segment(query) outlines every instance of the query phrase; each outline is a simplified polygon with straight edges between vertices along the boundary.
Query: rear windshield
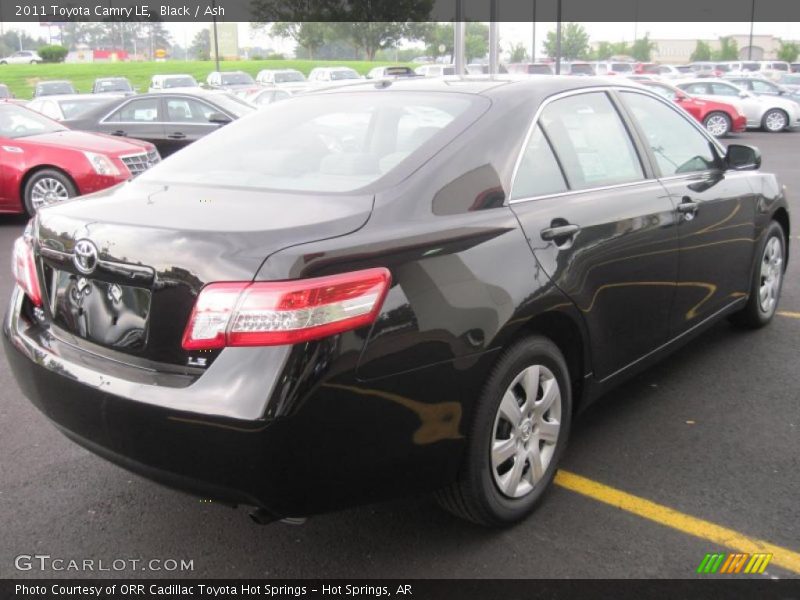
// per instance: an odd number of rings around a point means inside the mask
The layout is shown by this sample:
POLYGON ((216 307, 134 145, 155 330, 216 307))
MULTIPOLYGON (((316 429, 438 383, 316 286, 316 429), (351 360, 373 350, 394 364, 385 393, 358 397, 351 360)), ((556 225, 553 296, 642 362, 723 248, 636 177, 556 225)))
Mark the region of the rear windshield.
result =
POLYGON ((295 72, 289 72, 275 73, 274 78, 275 83, 301 82, 305 81, 304 75, 300 72, 293 71, 295 72))
POLYGON ((80 99, 62 100, 58 102, 65 119, 74 119, 95 108, 115 101, 107 98, 90 98, 84 99, 80 99))
POLYGON ((788 64, 784 63, 772 63, 772 67, 774 70, 785 71, 789 71, 789 67, 788 64))
POLYGON ((70 83, 64 82, 51 82, 37 85, 37 89, 40 94, 45 93, 49 95, 72 94, 76 92, 70 83))
POLYGON ((529 65, 527 71, 530 74, 552 74, 552 69, 547 65, 529 65))
POLYGON ((330 79, 334 80, 359 79, 359 75, 356 71, 348 69, 344 69, 342 70, 334 70, 330 72, 330 79))
POLYGON ((634 67, 629 63, 612 63, 610 66, 611 71, 619 73, 625 73, 632 72, 634 67))
POLYGON ((479 100, 477 96, 456 94, 389 92, 353 92, 296 97, 292 101, 270 104, 251 116, 235 122, 187 147, 142 175, 145 180, 297 191, 346 192, 359 189, 386 175, 429 140, 438 139, 441 145, 471 105, 479 100))
POLYGON ((760 66, 759 63, 753 62, 744 62, 746 63, 742 63, 742 70, 754 72, 760 70, 760 66))
POLYGON ((249 74, 241 72, 243 73, 221 73, 221 81, 223 85, 239 85, 243 84, 246 85, 255 83, 252 77, 249 74))
POLYGON ((191 77, 188 76, 184 77, 173 77, 163 80, 163 88, 193 87, 197 87, 198 85, 196 81, 191 77))
POLYGON ((586 64, 575 64, 570 66, 570 73, 580 74, 593 75, 594 71, 592 65, 586 64))
POLYGON ((675 68, 680 72, 683 73, 688 73, 692 72, 692 68, 688 66, 679 66, 675 68))
POLYGON ((385 74, 388 76, 406 76, 414 73, 410 68, 406 67, 387 67, 385 70, 385 74))
POLYGON ((99 80, 95 85, 95 92, 126 92, 133 91, 130 83, 126 80, 99 80))

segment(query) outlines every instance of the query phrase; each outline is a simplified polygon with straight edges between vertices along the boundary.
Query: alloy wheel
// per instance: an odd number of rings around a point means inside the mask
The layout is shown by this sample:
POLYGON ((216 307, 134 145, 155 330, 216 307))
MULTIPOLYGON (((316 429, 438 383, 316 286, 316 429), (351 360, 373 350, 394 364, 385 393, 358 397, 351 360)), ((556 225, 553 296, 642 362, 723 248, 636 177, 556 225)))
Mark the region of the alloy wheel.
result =
POLYGON ((771 237, 765 246, 761 262, 759 294, 759 307, 764 314, 769 315, 774 311, 779 297, 783 270, 783 250, 781 242, 777 237, 771 237))
POLYGON ((728 133, 729 128, 727 119, 723 115, 717 114, 713 114, 706 121, 706 129, 715 137, 722 137, 728 133))
POLYGON ((31 191, 31 203, 34 209, 38 211, 41 207, 69 199, 69 192, 63 183, 57 179, 50 177, 44 177, 36 181, 31 191))
POLYGON ((785 114, 779 110, 770 110, 765 117, 765 126, 769 132, 778 132, 784 129, 787 124, 787 119, 785 114))
POLYGON ((529 494, 543 477, 554 455, 561 425, 561 394, 557 379, 549 369, 542 365, 533 365, 525 369, 514 378, 504 394, 497 411, 493 429, 490 464, 495 484, 503 495, 512 498, 520 498, 529 494))

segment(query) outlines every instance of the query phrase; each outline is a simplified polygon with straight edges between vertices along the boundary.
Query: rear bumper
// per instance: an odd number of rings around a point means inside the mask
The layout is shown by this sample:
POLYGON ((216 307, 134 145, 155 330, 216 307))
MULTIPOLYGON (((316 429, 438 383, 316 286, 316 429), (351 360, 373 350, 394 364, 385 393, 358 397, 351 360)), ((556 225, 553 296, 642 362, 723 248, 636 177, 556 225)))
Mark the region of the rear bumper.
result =
MULTIPOLYGON (((442 486, 454 477, 462 454, 461 406, 454 402, 442 409, 383 390, 361 388, 356 380, 332 379, 319 382, 309 390, 264 390, 261 417, 238 419, 222 413, 249 414, 246 385, 240 395, 230 380, 217 399, 222 409, 213 411, 208 403, 206 381, 219 360, 200 379, 182 387, 124 382, 112 368, 99 370, 87 355, 85 359, 92 369, 64 357, 56 344, 41 343, 29 332, 37 327, 19 314, 22 294, 15 290, 3 327, 3 342, 10 367, 23 393, 69 438, 104 458, 140 475, 202 498, 264 508, 277 517, 302 516, 442 486), (194 395, 197 410, 184 409, 194 395)), ((440 366, 420 370, 416 378, 452 381, 457 375, 440 366)), ((399 379, 387 378, 383 386, 394 387, 399 379)))

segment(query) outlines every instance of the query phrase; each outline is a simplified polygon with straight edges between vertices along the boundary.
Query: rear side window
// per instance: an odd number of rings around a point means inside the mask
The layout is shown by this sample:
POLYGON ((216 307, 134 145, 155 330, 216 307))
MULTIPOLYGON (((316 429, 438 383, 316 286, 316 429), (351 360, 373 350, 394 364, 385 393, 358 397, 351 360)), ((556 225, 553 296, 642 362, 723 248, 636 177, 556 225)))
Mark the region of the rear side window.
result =
POLYGON ((158 108, 159 100, 155 98, 139 99, 131 101, 116 111, 104 121, 108 122, 154 122, 158 120, 158 108))
POLYGON ((619 115, 606 94, 599 91, 572 96, 554 101, 543 110, 538 123, 550 141, 566 176, 569 187, 577 190, 637 181, 644 178, 642 166, 629 135, 619 115))
POLYGON ((709 92, 707 84, 703 83, 694 83, 680 86, 682 89, 691 94, 708 94, 709 92))
POLYGON ((733 86, 728 85, 719 83, 712 83, 711 87, 713 95, 721 96, 738 97, 741 91, 741 90, 733 86))
POLYGON ((639 93, 621 92, 623 99, 644 133, 654 155, 662 176, 669 176, 709 170, 716 167, 716 158, 712 148, 712 143, 684 117, 662 102, 639 93))
POLYGON ((542 196, 567 191, 567 185, 560 167, 550 146, 540 127, 537 124, 522 155, 512 187, 510 200, 542 196))

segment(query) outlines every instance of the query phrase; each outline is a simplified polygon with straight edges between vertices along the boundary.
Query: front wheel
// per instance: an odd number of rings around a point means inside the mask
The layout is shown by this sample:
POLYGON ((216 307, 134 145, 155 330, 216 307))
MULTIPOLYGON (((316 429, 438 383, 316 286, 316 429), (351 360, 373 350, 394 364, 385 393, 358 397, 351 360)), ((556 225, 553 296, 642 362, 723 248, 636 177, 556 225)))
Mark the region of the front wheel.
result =
POLYGON ((482 525, 501 526, 517 522, 531 513, 554 478, 559 460, 568 439, 572 408, 570 377, 563 355, 553 342, 541 336, 531 336, 517 343, 505 352, 494 369, 479 400, 468 435, 465 460, 456 482, 438 493, 437 498, 444 508, 458 516, 482 525))
POLYGON ((788 114, 780 109, 769 109, 762 119, 762 128, 771 133, 780 132, 788 126, 789 122, 788 114))
POLYGON ((54 169, 43 169, 31 176, 24 187, 24 204, 26 210, 31 217, 42 207, 69 199, 77 195, 76 187, 66 174, 54 169))
POLYGON ((784 231, 778 222, 772 221, 766 231, 758 252, 760 260, 756 265, 751 283, 749 300, 742 310, 732 315, 731 320, 736 324, 751 328, 758 328, 767 325, 775 315, 781 292, 785 263, 785 250, 786 246, 784 231))
POLYGON ((730 117, 726 114, 722 112, 713 112, 706 116, 703 123, 709 133, 717 138, 725 137, 731 130, 732 125, 730 117))

